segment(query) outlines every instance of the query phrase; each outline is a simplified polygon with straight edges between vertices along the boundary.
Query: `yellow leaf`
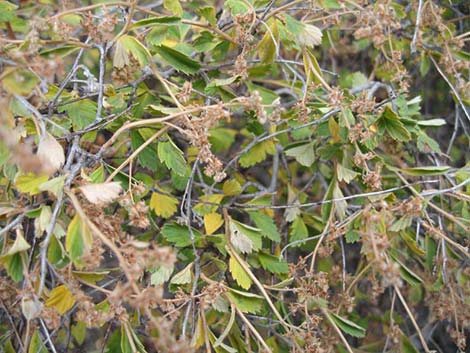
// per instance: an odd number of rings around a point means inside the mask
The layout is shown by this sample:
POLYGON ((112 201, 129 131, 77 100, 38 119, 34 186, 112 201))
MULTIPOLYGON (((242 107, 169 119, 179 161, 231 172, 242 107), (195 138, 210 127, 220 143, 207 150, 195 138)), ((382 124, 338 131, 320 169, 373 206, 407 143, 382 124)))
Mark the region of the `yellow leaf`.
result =
POLYGON ((173 197, 161 194, 162 193, 153 192, 150 201, 149 205, 151 209, 155 212, 155 214, 162 217, 167 218, 171 217, 177 210, 178 200, 173 197))
POLYGON ((266 64, 274 62, 276 57, 277 43, 279 35, 277 25, 277 21, 273 21, 269 28, 261 40, 258 45, 258 54, 262 62, 266 64))
POLYGON ((70 309, 72 308, 75 303, 75 298, 71 292, 69 291, 68 287, 64 285, 60 285, 51 291, 50 296, 46 302, 46 307, 53 307, 62 315, 70 309))
POLYGON ((31 173, 27 174, 21 175, 16 176, 15 183, 16 187, 20 192, 24 193, 28 193, 31 195, 37 195, 40 191, 39 186, 48 180, 48 176, 46 175, 39 176, 31 173))
POLYGON ((226 181, 223 185, 223 193, 228 196, 231 196, 240 194, 242 190, 242 188, 240 184, 237 180, 234 179, 226 181))
POLYGON ((202 202, 198 203, 194 208, 194 210, 198 212, 199 214, 204 215, 209 213, 213 213, 217 210, 218 206, 221 202, 224 196, 223 194, 213 194, 209 196, 207 195, 202 196, 200 199, 202 202))
POLYGON ((220 228, 220 227, 224 222, 221 215, 216 213, 211 213, 204 215, 204 224, 207 236, 213 234, 216 230, 220 228))
POLYGON ((248 290, 251 286, 252 285, 252 281, 248 274, 240 264, 235 257, 230 257, 229 264, 229 269, 232 276, 236 281, 243 289, 248 290))

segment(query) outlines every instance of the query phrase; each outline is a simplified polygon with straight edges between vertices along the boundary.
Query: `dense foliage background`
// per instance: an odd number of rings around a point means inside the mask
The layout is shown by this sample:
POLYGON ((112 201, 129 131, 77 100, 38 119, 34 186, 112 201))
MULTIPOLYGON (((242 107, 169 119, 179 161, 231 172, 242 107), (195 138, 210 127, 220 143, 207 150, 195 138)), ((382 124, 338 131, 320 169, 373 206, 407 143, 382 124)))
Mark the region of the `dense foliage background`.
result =
POLYGON ((0 250, 0 346, 3 352, 236 352, 469 352, 470 318, 470 170, 469 166, 470 92, 470 5, 468 1, 408 0, 273 0, 53 1, 0 1, 0 250))

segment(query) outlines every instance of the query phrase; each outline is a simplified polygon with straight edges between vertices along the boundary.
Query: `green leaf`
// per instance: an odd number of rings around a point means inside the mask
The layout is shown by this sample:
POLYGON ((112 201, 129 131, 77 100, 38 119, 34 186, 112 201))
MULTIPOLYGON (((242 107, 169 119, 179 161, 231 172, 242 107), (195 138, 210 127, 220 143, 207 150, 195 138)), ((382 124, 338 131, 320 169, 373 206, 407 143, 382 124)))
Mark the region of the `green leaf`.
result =
POLYGON ((121 68, 124 66, 129 64, 122 55, 127 55, 132 54, 139 63, 141 67, 143 67, 149 64, 151 56, 147 48, 136 38, 132 36, 128 35, 122 35, 116 43, 116 51, 113 60, 113 65, 116 67, 121 68))
POLYGON ((183 152, 175 145, 173 141, 170 138, 166 141, 162 141, 158 143, 158 156, 161 162, 165 164, 169 169, 182 176, 186 175, 188 172, 188 166, 183 156, 183 152))
POLYGON ((4 263, 8 274, 13 280, 13 281, 18 282, 22 280, 23 278, 23 258, 22 253, 16 253, 12 255, 8 255, 1 259, 1 262, 4 263))
POLYGON ((411 226, 413 218, 413 216, 407 215, 406 215, 399 218, 390 226, 388 230, 392 232, 397 232, 401 230, 403 230, 411 226))
POLYGON ((275 145, 274 141, 270 140, 266 140, 253 146, 251 149, 243 154, 242 155, 239 160, 240 165, 245 169, 265 160, 268 154, 275 154, 275 145))
POLYGON ((360 174, 356 172, 343 166, 342 164, 338 163, 337 166, 337 177, 338 181, 344 181, 349 184, 355 177, 359 175, 360 174))
POLYGON ((313 142, 306 143, 297 143, 293 145, 289 146, 285 149, 285 154, 288 156, 294 157, 298 163, 304 166, 309 167, 314 163, 315 159, 315 155, 313 147, 313 142))
POLYGON ((64 58, 69 55, 79 50, 81 48, 75 45, 64 45, 59 47, 54 48, 50 48, 43 50, 39 51, 39 55, 46 58, 51 57, 58 56, 62 58, 64 58))
POLYGON ((72 326, 71 331, 72 334, 75 339, 80 346, 84 343, 86 337, 87 329, 86 324, 83 322, 79 321, 74 325, 72 326))
POLYGON ((31 339, 31 341, 29 345, 28 353, 46 353, 48 352, 46 348, 46 343, 41 340, 38 330, 35 330, 31 339))
POLYGON ((200 63, 192 59, 185 54, 179 51, 161 44, 160 46, 155 46, 154 50, 170 65, 177 70, 187 74, 194 74, 198 72, 201 67, 200 63))
POLYGON ((70 223, 67 230, 66 239, 66 249, 74 263, 79 266, 81 265, 79 258, 85 254, 90 248, 92 244, 92 237, 91 232, 87 224, 82 220, 78 214, 76 214, 70 223))
POLYGON ((360 338, 365 337, 366 331, 364 328, 351 321, 331 312, 329 312, 329 314, 331 318, 340 329, 344 332, 354 337, 356 337, 360 338))
MULTIPOLYGON (((192 244, 189 231, 187 227, 181 225, 168 223, 163 226, 161 233, 165 239, 169 242, 173 243, 176 247, 184 247, 189 246, 192 244)), ((194 229, 193 230, 194 236, 196 241, 202 237, 201 233, 194 229)))
POLYGON ((413 344, 409 338, 403 335, 402 334, 401 341, 401 352, 404 353, 418 353, 420 352, 413 344))
POLYGON ((209 94, 215 94, 217 90, 215 89, 218 87, 226 86, 231 84, 235 82, 239 79, 240 76, 232 76, 232 77, 221 79, 215 79, 210 82, 205 88, 205 92, 209 94))
POLYGON ((37 85, 39 82, 38 76, 33 73, 29 70, 25 69, 18 69, 14 68, 12 69, 7 69, 2 75, 2 85, 5 89, 13 94, 24 96, 28 96, 37 85))
POLYGON ((168 10, 177 16, 180 16, 180 18, 183 14, 183 9, 181 5, 179 0, 163 0, 163 4, 164 8, 168 10))
POLYGON ((239 291, 232 288, 225 294, 229 297, 241 312, 248 313, 256 314, 261 311, 264 301, 264 297, 254 294, 247 292, 239 291))
POLYGON ((216 129, 210 129, 210 134, 209 141, 211 144, 214 152, 219 152, 227 150, 232 146, 235 140, 235 137, 237 133, 234 129, 220 128, 216 129))
POLYGON ((401 277, 410 284, 414 286, 419 285, 423 283, 423 280, 415 273, 400 261, 397 257, 390 253, 390 255, 396 263, 398 263, 400 267, 399 269, 401 277))
POLYGON ((42 192, 43 191, 47 191, 51 192, 54 196, 58 197, 60 193, 63 189, 65 180, 67 176, 66 175, 62 175, 45 182, 39 185, 38 189, 42 192))
POLYGON ((48 180, 48 176, 46 175, 39 176, 31 173, 27 174, 19 175, 15 178, 15 183, 16 187, 20 192, 24 193, 28 193, 31 195, 35 195, 41 192, 40 185, 48 180))
POLYGON ((181 21, 180 17, 174 16, 164 16, 162 17, 151 17, 134 22, 129 28, 130 30, 143 27, 151 27, 157 25, 172 25, 177 24, 181 21))
MULTIPOLYGON (((153 171, 157 171, 158 167, 157 149, 155 143, 151 143, 151 144, 145 147, 138 155, 138 159, 140 163, 143 167, 147 168, 153 171)), ((142 129, 142 133, 137 130, 132 130, 130 134, 131 138, 131 146, 134 151, 142 145, 146 141, 142 135, 146 130, 142 129)))
POLYGON ((84 99, 73 103, 66 104, 58 108, 58 112, 66 112, 71 119, 74 131, 81 130, 85 128, 95 121, 96 115, 97 107, 96 103, 88 99, 84 99))
POLYGON ((406 174, 413 176, 434 176, 446 174, 451 168, 447 166, 430 166, 426 167, 405 168, 399 169, 406 174))
POLYGON ((209 24, 213 27, 217 27, 217 23, 216 12, 214 6, 205 6, 198 8, 194 11, 207 20, 209 24))
POLYGON ((247 290, 251 287, 252 283, 252 281, 248 274, 240 264, 236 258, 231 256, 229 260, 229 270, 232 275, 232 276, 236 281, 242 288, 247 290))
MULTIPOLYGON (((300 216, 297 216, 294 220, 290 228, 290 242, 292 242, 304 239, 308 237, 308 230, 305 224, 300 216)), ((305 243, 301 243, 296 246, 301 246, 305 243)))
POLYGON ((73 275, 77 277, 86 282, 96 284, 96 282, 103 280, 110 272, 111 271, 92 271, 94 272, 88 271, 72 271, 73 275))
POLYGON ((399 141, 407 141, 411 139, 410 132, 406 129, 404 125, 400 120, 396 113, 390 108, 386 106, 382 115, 377 121, 380 132, 387 131, 390 136, 395 139, 399 141))
POLYGON ((231 196, 240 194, 242 190, 242 188, 239 182, 235 179, 232 179, 225 182, 224 182, 222 190, 223 190, 224 195, 231 196))
POLYGON ((15 11, 18 7, 18 6, 8 1, 3 0, 1 1, 0 2, 0 23, 3 22, 7 22, 13 20, 15 17, 15 11))
POLYGON ((276 242, 280 242, 281 236, 273 219, 267 215, 259 211, 249 211, 248 213, 250 217, 256 225, 256 227, 260 229, 262 235, 276 242))
POLYGON ((349 243, 353 243, 357 242, 360 238, 360 233, 353 230, 348 230, 345 235, 346 242, 349 243))
POLYGON ((289 271, 287 262, 285 260, 281 260, 277 257, 272 255, 261 252, 258 255, 258 259, 262 267, 266 270, 272 273, 279 274, 284 274, 289 272, 287 271, 289 271))
POLYGON ((225 6, 231 10, 231 14, 233 15, 237 15, 246 13, 249 9, 248 5, 243 1, 241 0, 229 0, 225 1, 224 6, 225 6))
POLYGON ((177 210, 177 206, 179 202, 176 198, 156 192, 153 192, 149 203, 149 207, 154 211, 156 215, 164 218, 168 218, 172 216, 177 210))

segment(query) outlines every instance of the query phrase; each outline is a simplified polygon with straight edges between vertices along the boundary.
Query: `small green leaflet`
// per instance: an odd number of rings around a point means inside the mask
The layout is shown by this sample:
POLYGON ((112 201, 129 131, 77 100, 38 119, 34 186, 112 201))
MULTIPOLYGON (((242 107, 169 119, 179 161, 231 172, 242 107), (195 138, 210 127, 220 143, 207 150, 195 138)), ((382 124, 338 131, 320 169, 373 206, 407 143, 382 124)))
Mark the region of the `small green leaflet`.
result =
POLYGON ((176 24, 180 22, 180 17, 174 16, 166 16, 162 17, 152 17, 140 20, 134 23, 130 26, 130 30, 142 27, 151 27, 157 25, 172 25, 176 24))
POLYGON ((258 255, 258 259, 262 267, 266 270, 272 273, 279 274, 283 274, 288 273, 288 265, 286 261, 282 260, 275 256, 261 252, 258 255))
POLYGON ((74 131, 81 130, 93 123, 95 119, 96 115, 97 107, 96 103, 88 99, 84 99, 58 107, 58 112, 66 112, 71 119, 74 131))
POLYGON ((286 148, 285 153, 288 156, 294 157, 297 161, 299 163, 304 166, 309 167, 315 162, 315 155, 312 142, 308 142, 306 143, 296 143, 286 148))
POLYGON ((241 166, 245 168, 250 167, 256 164, 265 160, 268 154, 275 154, 275 143, 271 140, 267 140, 257 144, 250 149, 250 150, 246 152, 240 157, 239 162, 241 166))
POLYGON ((349 320, 331 312, 328 313, 330 314, 328 314, 338 327, 343 331, 351 336, 360 338, 364 337, 366 333, 366 329, 349 320))
POLYGON ((254 222, 257 228, 261 231, 262 235, 276 242, 280 242, 281 236, 273 219, 267 215, 259 211, 249 211, 248 213, 250 217, 254 222))
POLYGON ((79 258, 85 254, 92 244, 92 237, 91 232, 87 224, 82 220, 78 214, 76 214, 70 223, 67 231, 66 238, 66 249, 69 253, 72 260, 77 265, 81 265, 79 258))
MULTIPOLYGON (((152 143, 144 148, 139 154, 138 159, 140 163, 143 167, 147 168, 155 172, 158 168, 157 149, 154 143, 152 143)), ((131 146, 134 151, 142 145, 145 141, 141 134, 138 130, 132 130, 130 136, 131 134, 131 146)))
POLYGON ((409 338, 403 335, 402 334, 401 341, 401 352, 404 353, 418 353, 420 352, 413 344, 409 338))
POLYGON ((170 138, 166 141, 162 141, 158 143, 158 156, 161 162, 165 164, 166 166, 177 174, 183 176, 188 173, 188 166, 183 156, 183 152, 178 148, 170 138))
POLYGON ((149 64, 151 56, 147 48, 136 38, 132 36, 128 35, 122 35, 116 43, 115 53, 113 59, 113 66, 120 68, 130 64, 129 55, 130 54, 136 58, 139 63, 141 67, 143 67, 149 64))
POLYGON ((410 140, 411 136, 409 131, 405 127, 398 116, 390 107, 386 106, 384 111, 381 117, 377 121, 380 133, 387 131, 390 136, 395 139, 399 141, 406 141, 410 140))
POLYGON ((229 299, 234 303, 239 310, 245 313, 250 313, 255 314, 259 312, 262 308, 264 301, 264 297, 252 293, 236 290, 231 288, 226 294, 229 299))
POLYGON ((402 168, 401 171, 402 171, 406 174, 413 176, 435 176, 444 174, 448 172, 451 168, 448 166, 429 166, 425 167, 407 168, 402 168))
POLYGON ((164 60, 174 68, 179 71, 183 72, 187 74, 194 74, 198 72, 201 67, 200 63, 192 59, 185 54, 175 49, 168 47, 164 45, 154 47, 155 52, 161 56, 164 60))
POLYGON ((338 181, 344 181, 349 184, 355 177, 359 175, 360 174, 356 172, 343 166, 342 164, 338 163, 337 166, 337 177, 338 181))
MULTIPOLYGON (((300 216, 299 216, 294 219, 294 220, 290 228, 290 242, 294 242, 295 241, 304 239, 308 237, 308 230, 305 224, 300 216)), ((304 244, 305 243, 301 243, 296 246, 300 246, 304 244)))
POLYGON ((215 8, 212 6, 205 6, 203 7, 198 8, 194 11, 197 13, 207 20, 211 26, 216 27, 217 27, 217 21, 215 8))
POLYGON ((181 4, 179 0, 163 0, 163 4, 164 8, 168 10, 174 14, 178 16, 182 16, 183 14, 183 10, 181 4))
MULTIPOLYGON (((187 227, 188 226, 184 226, 176 224, 167 223, 162 229, 161 233, 166 240, 171 243, 178 247, 184 247, 189 246, 192 244, 189 231, 187 227)), ((195 239, 193 240, 197 241, 203 237, 200 232, 194 229, 193 230, 195 239)))

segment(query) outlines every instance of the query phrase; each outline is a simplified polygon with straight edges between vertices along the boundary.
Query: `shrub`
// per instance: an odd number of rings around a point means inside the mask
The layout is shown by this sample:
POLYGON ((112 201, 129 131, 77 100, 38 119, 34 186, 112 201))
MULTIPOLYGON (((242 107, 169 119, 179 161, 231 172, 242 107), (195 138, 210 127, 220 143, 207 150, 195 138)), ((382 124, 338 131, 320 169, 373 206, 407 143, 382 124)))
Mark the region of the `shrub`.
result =
POLYGON ((0 196, 1 281, 0 286, 1 340, 4 352, 350 352, 452 352, 465 351, 470 327, 469 206, 470 196, 468 158, 469 100, 469 5, 467 1, 304 0, 150 1, 20 1, 16 3, 0 0, 1 49, 0 196))

